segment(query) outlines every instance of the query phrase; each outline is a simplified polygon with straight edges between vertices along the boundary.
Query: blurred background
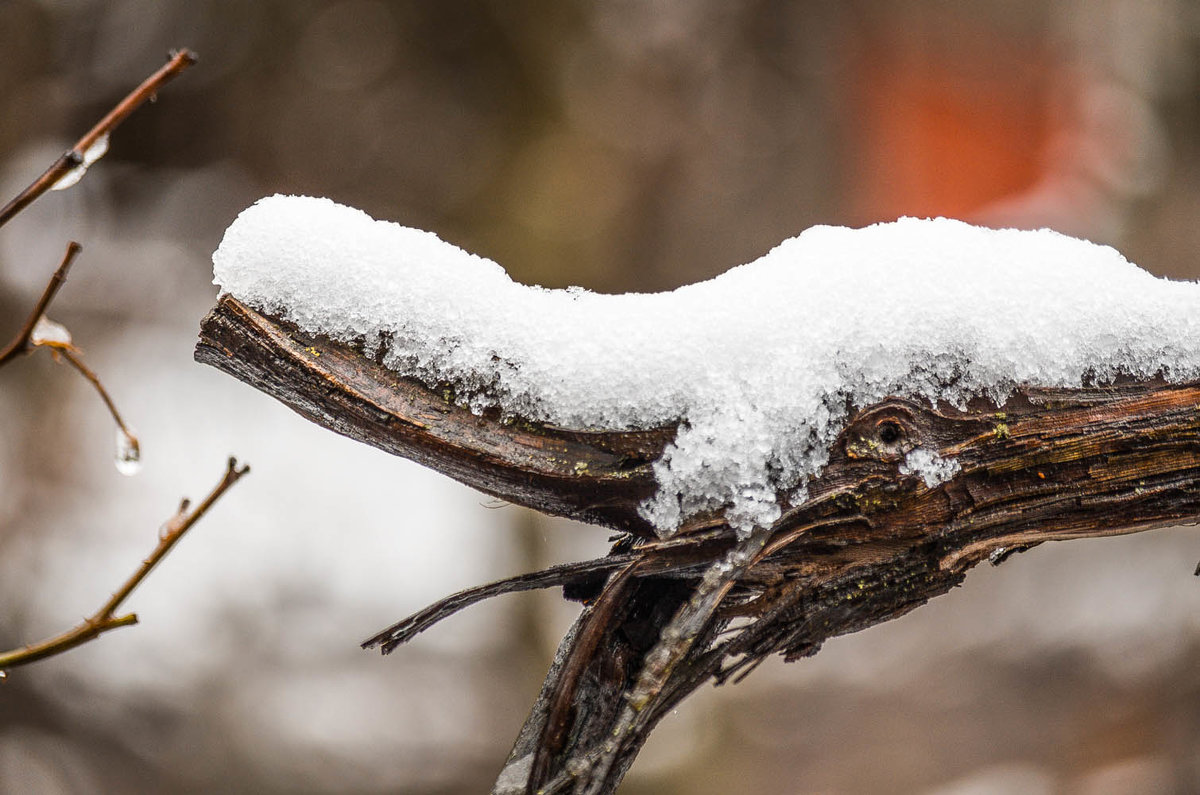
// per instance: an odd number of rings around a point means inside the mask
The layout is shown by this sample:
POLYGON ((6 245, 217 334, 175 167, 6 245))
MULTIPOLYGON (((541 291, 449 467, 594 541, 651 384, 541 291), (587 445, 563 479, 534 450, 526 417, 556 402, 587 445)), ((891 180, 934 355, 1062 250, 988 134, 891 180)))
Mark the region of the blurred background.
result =
MULTIPOLYGON (((48 195, 0 231, 0 336, 10 338, 72 238, 85 249, 50 315, 68 326, 142 440, 145 466, 135 478, 115 471, 111 422, 85 382, 41 352, 0 372, 0 648, 60 632, 94 610, 149 551, 181 496, 203 496, 234 452, 254 469, 195 529, 128 603, 143 622, 43 664, 15 670, 0 686, 0 793, 463 793, 487 790, 576 608, 553 593, 514 596, 472 608, 387 658, 358 650, 359 640, 444 594, 479 582, 605 552, 608 532, 533 515, 308 424, 252 389, 190 360, 199 320, 214 302, 210 258, 229 222, 249 203, 271 192, 319 194, 419 228, 498 261, 524 282, 616 292, 673 289, 751 260, 813 223, 860 225, 904 215, 948 215, 994 225, 1053 228, 1114 246, 1154 273, 1192 279, 1200 272, 1200 8, 1189 0, 794 2, 787 0, 323 1, 0 0, 0 199, 14 195, 177 46, 195 48, 202 60, 118 130, 109 153, 74 189, 48 195)), ((831 643, 812 660, 766 665, 741 685, 704 689, 662 724, 625 783, 624 793, 1199 793, 1200 781, 1200 537, 1182 529, 1043 547, 969 575, 963 587, 902 619, 831 643)))

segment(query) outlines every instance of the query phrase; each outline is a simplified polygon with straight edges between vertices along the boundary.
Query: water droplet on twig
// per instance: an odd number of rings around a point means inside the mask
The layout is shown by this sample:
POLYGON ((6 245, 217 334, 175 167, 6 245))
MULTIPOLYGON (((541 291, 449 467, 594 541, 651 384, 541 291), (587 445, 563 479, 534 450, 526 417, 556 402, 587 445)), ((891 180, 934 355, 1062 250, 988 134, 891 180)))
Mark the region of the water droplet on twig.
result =
POLYGON ((132 434, 119 427, 116 432, 116 451, 114 459, 115 466, 121 474, 129 476, 137 474, 141 469, 140 446, 138 439, 132 434))
POLYGON ((82 162, 63 175, 50 189, 56 191, 66 189, 78 183, 90 166, 106 154, 109 144, 109 135, 106 133, 98 138, 82 155, 82 162))
POLYGON ((73 342, 70 331, 64 326, 42 315, 37 321, 30 335, 30 343, 35 346, 50 343, 69 345, 73 342))

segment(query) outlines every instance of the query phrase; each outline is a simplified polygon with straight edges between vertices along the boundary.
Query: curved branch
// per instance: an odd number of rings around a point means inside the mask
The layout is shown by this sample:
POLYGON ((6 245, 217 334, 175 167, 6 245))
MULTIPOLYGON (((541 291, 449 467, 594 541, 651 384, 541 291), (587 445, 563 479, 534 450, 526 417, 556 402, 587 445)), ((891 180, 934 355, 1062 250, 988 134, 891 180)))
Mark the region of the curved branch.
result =
MULTIPOLYGON (((655 541, 636 507, 655 487, 651 465, 674 434, 672 427, 644 433, 583 432, 475 415, 455 405, 453 396, 396 375, 345 346, 314 337, 224 297, 203 323, 196 358, 243 379, 327 428, 428 465, 505 500, 622 529, 638 536, 596 566, 623 573, 601 584, 565 641, 495 787, 496 792, 613 792, 656 722, 699 685, 740 678, 773 653, 791 660, 816 653, 826 640, 898 617, 957 585, 973 565, 1051 540, 1104 536, 1197 520, 1200 508, 1200 385, 1133 380, 1073 389, 1022 388, 999 407, 980 398, 964 410, 891 398, 856 412, 833 446, 822 476, 808 486, 810 498, 753 537, 764 545, 745 565, 714 565, 736 548, 735 534, 715 516, 697 518, 668 542, 655 541), (918 447, 958 464, 953 478, 931 484, 904 464, 918 447)), ((436 605, 422 618, 378 639, 399 642, 443 610, 436 605)))
POLYGON ((70 241, 59 266, 52 275, 30 314, 15 337, 0 353, 0 366, 7 364, 18 356, 32 350, 33 346, 31 340, 38 322, 42 318, 50 304, 66 280, 67 275, 76 257, 83 248, 76 242, 70 241))
POLYGON ((674 429, 619 433, 577 431, 521 421, 506 421, 493 412, 480 416, 457 404, 449 385, 436 390, 401 376, 345 346, 303 333, 293 326, 264 316, 227 295, 203 321, 195 358, 220 369, 274 396, 303 416, 331 430, 430 467, 495 497, 551 513, 653 538, 651 527, 637 513, 637 505, 656 489, 651 465, 674 435, 674 429))
POLYGON ((388 627, 360 644, 365 649, 379 648, 386 655, 444 619, 478 602, 504 594, 569 585, 592 578, 599 574, 606 575, 613 570, 633 562, 639 556, 632 554, 626 554, 590 561, 558 565, 536 572, 508 578, 457 592, 388 627))

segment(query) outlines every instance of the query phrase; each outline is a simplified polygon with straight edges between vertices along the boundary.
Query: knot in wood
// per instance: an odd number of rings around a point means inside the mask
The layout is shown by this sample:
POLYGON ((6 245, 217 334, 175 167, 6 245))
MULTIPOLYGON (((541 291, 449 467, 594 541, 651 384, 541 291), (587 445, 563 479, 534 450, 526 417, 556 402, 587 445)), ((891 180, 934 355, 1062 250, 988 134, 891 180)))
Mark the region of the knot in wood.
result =
POLYGON ((884 462, 894 462, 902 460, 909 452, 924 445, 923 429, 928 424, 921 421, 920 407, 901 399, 893 398, 860 412, 843 434, 845 455, 851 459, 872 459, 884 462))

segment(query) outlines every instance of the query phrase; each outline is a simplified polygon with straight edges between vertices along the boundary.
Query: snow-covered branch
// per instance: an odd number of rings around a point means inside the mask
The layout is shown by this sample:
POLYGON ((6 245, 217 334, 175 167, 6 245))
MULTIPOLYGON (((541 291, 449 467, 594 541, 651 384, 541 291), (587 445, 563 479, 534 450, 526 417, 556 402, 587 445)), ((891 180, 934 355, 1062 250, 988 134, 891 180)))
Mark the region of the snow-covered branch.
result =
MULTIPOLYGON (((658 718, 704 681, 735 679, 775 652, 792 659, 815 653, 826 639, 897 617, 958 584, 970 567, 1050 540, 1111 535, 1194 519, 1200 511, 1200 385, 1126 379, 1123 383, 1070 389, 1021 389, 999 407, 983 399, 964 410, 890 398, 856 412, 831 448, 830 459, 803 506, 787 511, 773 527, 766 548, 732 586, 647 710, 640 733, 629 734, 605 782, 614 787, 658 718), (951 478, 930 488, 925 477, 899 471, 915 448, 956 460, 961 469, 951 478)), ((481 595, 562 584, 588 603, 513 754, 507 780, 547 752, 553 776, 602 747, 661 629, 692 596, 707 569, 734 546, 737 536, 717 515, 695 520, 670 539, 659 540, 636 509, 655 486, 651 463, 671 437, 670 431, 580 433, 531 422, 509 422, 496 414, 477 417, 442 394, 365 358, 348 346, 301 331, 225 297, 204 322, 196 357, 254 385, 327 428, 429 465, 506 500, 627 530, 637 539, 617 544, 610 561, 562 568, 481 595), (587 716, 582 724, 545 730, 554 721, 572 722, 554 708, 562 691, 571 693, 572 715, 587 716)), ((381 646, 402 640, 473 600, 470 595, 376 640, 381 646)))
POLYGON ((791 660, 815 653, 827 639, 895 618, 958 584, 970 567, 1052 540, 1111 535, 1195 519, 1200 509, 1200 322, 1200 287, 1155 279, 1107 249, 1049 233, 994 232, 947 221, 912 221, 860 230, 813 229, 748 266, 671 294, 614 297, 516 286, 495 266, 416 231, 377 223, 325 201, 277 199, 257 205, 232 226, 216 258, 218 280, 228 291, 203 323, 196 357, 255 386, 326 428, 420 462, 507 501, 623 530, 609 559, 553 569, 455 595, 369 640, 386 651, 476 599, 525 588, 557 586, 587 605, 567 638, 496 786, 496 792, 612 792, 659 718, 702 683, 740 678, 773 653, 791 660))

